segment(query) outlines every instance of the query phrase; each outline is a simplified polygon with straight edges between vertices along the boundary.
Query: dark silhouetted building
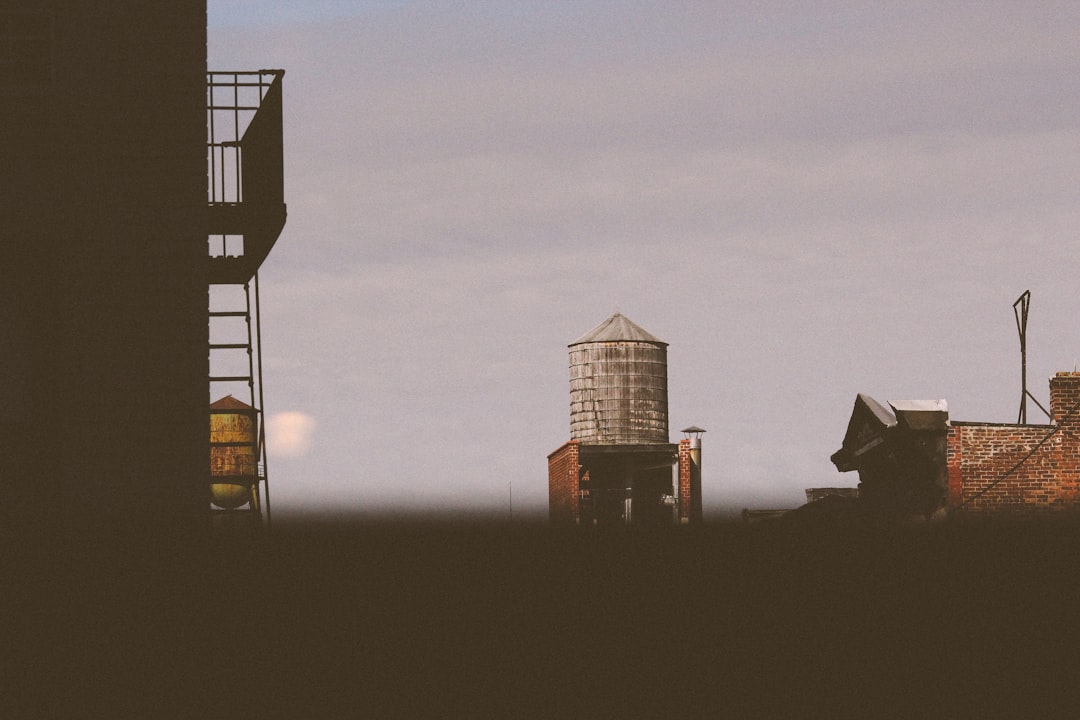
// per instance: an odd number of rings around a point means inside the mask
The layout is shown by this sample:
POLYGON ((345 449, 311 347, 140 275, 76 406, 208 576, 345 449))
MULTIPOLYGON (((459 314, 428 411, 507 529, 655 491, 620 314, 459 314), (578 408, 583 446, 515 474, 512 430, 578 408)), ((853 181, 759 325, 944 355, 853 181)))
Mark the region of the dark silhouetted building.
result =
MULTIPOLYGON (((244 196, 215 197, 209 167, 206 2, 83 2, 79 0, 0 0, 0 485, 4 510, 37 518, 97 515, 166 524, 204 520, 209 510, 209 360, 208 299, 214 264, 207 241, 215 232, 241 238, 258 213, 241 216, 244 196), (233 207, 228 227, 221 210, 213 205, 233 207)), ((269 162, 252 170, 262 184, 274 187, 281 212, 263 226, 282 222, 279 118, 272 154, 269 162)))
POLYGON ((887 408, 865 395, 858 394, 841 450, 833 454, 832 460, 839 470, 859 472, 859 503, 895 514, 932 516, 940 511, 956 514, 1023 517, 1080 512, 1080 373, 1061 372, 1050 379, 1050 422, 1046 424, 971 422, 951 421, 944 400, 894 402, 887 408))

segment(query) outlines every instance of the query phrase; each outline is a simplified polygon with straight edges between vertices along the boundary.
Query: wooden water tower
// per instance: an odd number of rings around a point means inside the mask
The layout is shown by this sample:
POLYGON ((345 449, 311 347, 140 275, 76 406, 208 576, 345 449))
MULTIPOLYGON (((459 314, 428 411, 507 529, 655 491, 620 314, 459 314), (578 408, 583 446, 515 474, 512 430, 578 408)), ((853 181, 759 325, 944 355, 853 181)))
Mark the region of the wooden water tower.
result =
POLYGON ((571 413, 571 441, 549 456, 549 508, 553 522, 592 525, 664 525, 681 516, 671 508, 681 500, 675 473, 679 459, 679 445, 669 442, 667 363, 667 344, 617 312, 569 346, 571 413))

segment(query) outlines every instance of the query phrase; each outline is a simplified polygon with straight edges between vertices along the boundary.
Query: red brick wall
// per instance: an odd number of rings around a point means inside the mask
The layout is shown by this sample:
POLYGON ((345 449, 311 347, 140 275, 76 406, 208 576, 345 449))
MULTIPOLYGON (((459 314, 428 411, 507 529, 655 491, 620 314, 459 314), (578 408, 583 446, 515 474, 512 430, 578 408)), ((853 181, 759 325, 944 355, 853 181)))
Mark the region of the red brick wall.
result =
POLYGON ((1080 373, 1074 372, 1059 372, 1050 381, 1050 392, 1051 412, 1055 423, 1060 423, 1061 419, 1070 411, 1076 411, 1080 406, 1080 373))
POLYGON ((1053 426, 973 423, 953 423, 949 429, 947 462, 949 479, 948 504, 950 509, 975 514, 1006 514, 1013 516, 1080 510, 1080 421, 1077 414, 1068 415, 1080 402, 1080 373, 1058 373, 1050 382, 1051 413, 1060 429, 1038 446, 1053 431, 1053 426))
POLYGON ((549 518, 551 522, 559 524, 578 524, 580 520, 579 478, 580 474, 579 445, 577 440, 571 440, 548 456, 549 476, 549 518))
MULTIPOLYGON (((582 473, 579 450, 579 441, 571 440, 548 456, 549 504, 549 520, 556 524, 581 524, 581 502, 580 493, 582 480, 588 482, 588 473, 582 473)), ((678 446, 678 486, 675 490, 678 494, 678 512, 680 524, 700 522, 700 510, 695 515, 695 499, 691 473, 690 440, 682 439, 678 446)))
POLYGON ((691 474, 690 440, 685 438, 679 441, 678 450, 678 476, 679 480, 678 495, 678 512, 680 525, 690 522, 690 517, 692 497, 691 474))

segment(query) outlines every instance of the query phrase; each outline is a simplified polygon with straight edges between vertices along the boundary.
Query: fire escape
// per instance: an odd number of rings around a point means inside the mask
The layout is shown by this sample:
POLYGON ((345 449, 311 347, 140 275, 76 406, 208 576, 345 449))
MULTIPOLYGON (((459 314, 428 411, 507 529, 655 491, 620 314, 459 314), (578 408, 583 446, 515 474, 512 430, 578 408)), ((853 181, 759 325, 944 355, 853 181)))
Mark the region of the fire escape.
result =
POLYGON ((241 518, 252 520, 257 527, 270 520, 262 378, 262 349, 259 304, 258 270, 277 240, 286 220, 283 185, 282 70, 207 73, 209 319, 210 461, 210 487, 213 512, 231 521, 241 518))

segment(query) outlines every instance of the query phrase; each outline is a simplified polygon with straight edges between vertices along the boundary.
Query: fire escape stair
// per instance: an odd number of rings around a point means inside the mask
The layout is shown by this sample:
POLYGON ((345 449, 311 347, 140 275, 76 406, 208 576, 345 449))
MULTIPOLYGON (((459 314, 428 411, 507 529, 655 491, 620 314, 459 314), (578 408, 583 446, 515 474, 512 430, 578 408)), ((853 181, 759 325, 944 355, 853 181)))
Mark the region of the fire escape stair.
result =
POLYGON ((238 203, 213 203, 209 204, 208 235, 239 235, 244 237, 244 250, 242 255, 218 255, 209 257, 209 284, 243 284, 250 280, 272 250, 285 224, 287 214, 285 204, 260 204, 247 201, 238 203))
POLYGON ((286 222, 282 135, 282 70, 261 70, 249 72, 210 72, 207 78, 208 155, 208 205, 205 225, 209 241, 207 263, 209 286, 233 286, 233 290, 220 287, 228 309, 208 309, 211 340, 208 345, 209 383, 212 391, 244 382, 256 426, 255 454, 257 465, 256 475, 243 475, 237 485, 251 485, 250 512, 261 516, 260 483, 265 489, 265 518, 269 522, 269 489, 266 475, 265 428, 262 406, 262 371, 259 311, 258 270, 274 246, 286 222), (246 364, 238 360, 240 350, 246 352, 246 364), (243 318, 243 328, 229 318, 243 318), (234 294, 242 287, 242 301, 234 294), (216 368, 226 372, 213 375, 216 368))

